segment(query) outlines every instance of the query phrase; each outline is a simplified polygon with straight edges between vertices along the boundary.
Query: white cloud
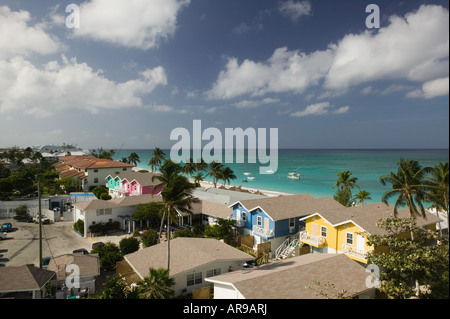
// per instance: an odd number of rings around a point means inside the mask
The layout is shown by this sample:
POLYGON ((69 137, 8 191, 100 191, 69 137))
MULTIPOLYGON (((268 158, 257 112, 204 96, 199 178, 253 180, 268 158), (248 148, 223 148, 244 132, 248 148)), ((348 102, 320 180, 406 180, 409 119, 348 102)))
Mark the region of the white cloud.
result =
POLYGON ((280 1, 278 4, 279 10, 282 14, 287 16, 291 18, 294 22, 298 21, 302 16, 309 15, 311 14, 311 5, 309 1, 295 2, 292 0, 289 0, 285 1, 280 1))
POLYGON ((6 61, 0 61, 0 74, 8 75, 0 80, 0 112, 21 110, 28 114, 32 114, 39 117, 51 115, 60 110, 82 109, 95 113, 102 109, 115 109, 142 106, 141 95, 151 93, 158 85, 166 85, 167 81, 164 69, 160 67, 143 71, 138 79, 131 80, 124 82, 115 82, 104 77, 101 70, 95 71, 85 63, 78 63, 75 58, 69 60, 63 56, 61 65, 58 61, 52 61, 48 63, 41 70, 22 57, 16 57, 6 61))
POLYGON ((438 79, 429 81, 423 84, 422 88, 407 93, 405 97, 412 98, 419 98, 430 99, 436 97, 449 95, 449 77, 438 79))
POLYGON ((240 109, 247 108, 254 108, 263 105, 277 103, 281 101, 279 99, 269 98, 265 98, 261 100, 243 100, 239 102, 234 103, 233 105, 237 108, 242 108, 240 109))
POLYGON ((29 12, 23 11, 14 12, 5 6, 0 6, 0 44, 0 60, 8 59, 17 55, 28 56, 35 53, 44 55, 58 52, 60 45, 59 41, 46 33, 42 26, 38 24, 33 26, 29 26, 28 23, 31 19, 29 12))
POLYGON ((177 16, 179 12, 184 6, 189 5, 190 0, 134 0, 130 1, 116 0, 91 0, 80 5, 80 28, 74 30, 74 36, 85 37, 114 44, 121 46, 138 48, 146 50, 153 47, 157 47, 160 41, 172 36, 175 32, 177 23, 177 16))
POLYGON ((224 71, 221 71, 211 90, 207 91, 207 96, 212 99, 228 99, 247 94, 254 96, 259 96, 267 93, 288 92, 292 91, 298 93, 302 92, 307 88, 313 85, 317 85, 320 79, 324 77, 332 60, 332 53, 330 50, 322 51, 317 51, 310 54, 302 53, 298 51, 289 51, 285 46, 275 50, 272 56, 268 61, 264 63, 245 60, 239 65, 237 58, 230 58, 224 71))
POLYGON ((449 17, 448 10, 441 6, 423 5, 416 11, 409 13, 405 17, 391 16, 389 25, 375 32, 367 31, 360 34, 348 34, 335 44, 330 44, 327 49, 308 53, 301 52, 297 50, 291 51, 284 47, 276 49, 273 54, 267 61, 259 62, 246 59, 240 64, 236 57, 229 58, 228 62, 207 94, 210 99, 229 99, 244 95, 261 96, 269 93, 288 92, 298 94, 309 88, 322 85, 322 91, 319 98, 327 98, 341 95, 348 92, 350 88, 363 84, 367 84, 362 94, 375 93, 382 94, 382 91, 371 88, 370 83, 381 80, 398 80, 423 83, 448 76, 449 56, 449 17))
MULTIPOLYGON (((329 109, 334 107, 328 102, 322 102, 313 104, 307 106, 304 110, 295 112, 290 114, 290 116, 295 117, 301 117, 313 115, 325 115, 330 113, 329 109)), ((343 114, 349 111, 350 107, 349 106, 345 106, 331 112, 334 114, 343 114)))
POLYGON ((143 70, 136 79, 123 82, 111 80, 104 76, 102 70, 95 70, 86 63, 80 63, 74 58, 68 59, 63 55, 59 60, 52 59, 42 66, 36 66, 27 58, 36 54, 47 55, 60 53, 63 49, 58 40, 49 35, 42 27, 46 22, 32 26, 28 25, 31 19, 29 12, 23 11, 15 12, 3 6, 0 9, 0 43, 9 43, 0 47, 0 109, 0 113, 5 113, 11 111, 18 111, 40 117, 49 116, 57 112, 76 109, 86 110, 92 113, 96 113, 103 109, 118 109, 143 106, 142 96, 150 93, 158 86, 168 85, 165 71, 161 66, 150 69, 143 70))
POLYGON ((448 29, 449 25, 449 19, 448 10, 440 6, 422 6, 415 12, 409 13, 403 18, 396 16, 390 17, 390 25, 384 28, 379 29, 378 34, 367 31, 358 35, 350 34, 345 36, 335 47, 335 57, 326 78, 325 87, 329 89, 340 90, 363 83, 384 79, 406 79, 412 81, 425 81, 448 75, 449 37, 448 29))

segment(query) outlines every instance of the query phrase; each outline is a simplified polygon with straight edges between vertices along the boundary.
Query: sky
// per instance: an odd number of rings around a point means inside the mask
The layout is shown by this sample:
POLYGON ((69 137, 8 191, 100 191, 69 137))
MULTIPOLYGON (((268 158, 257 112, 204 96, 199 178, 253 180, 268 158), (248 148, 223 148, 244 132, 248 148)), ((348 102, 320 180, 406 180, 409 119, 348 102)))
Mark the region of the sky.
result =
POLYGON ((216 128, 222 133, 227 128, 274 128, 278 129, 278 147, 302 149, 449 148, 449 0, 368 1, 360 0, 110 0, 65 1, 0 0, 0 147, 71 143, 85 149, 134 149, 171 148, 178 142, 169 138, 175 128, 184 128, 193 134, 193 120, 201 120, 201 129, 216 128), (369 4, 375 4, 379 10, 366 10, 369 4), (71 3, 79 11, 66 10, 71 3))

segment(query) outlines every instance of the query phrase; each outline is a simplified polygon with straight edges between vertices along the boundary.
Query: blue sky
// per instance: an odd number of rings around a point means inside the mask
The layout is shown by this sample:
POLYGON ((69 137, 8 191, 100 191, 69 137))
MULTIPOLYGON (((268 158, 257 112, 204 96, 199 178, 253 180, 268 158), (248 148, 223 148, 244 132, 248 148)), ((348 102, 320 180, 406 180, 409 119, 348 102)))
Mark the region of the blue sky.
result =
POLYGON ((169 139, 172 129, 182 127, 192 131, 193 120, 202 120, 202 128, 278 128, 279 148, 448 148, 449 118, 449 24, 448 1, 433 1, 231 0, 136 0, 132 2, 119 0, 53 1, 0 0, 0 147, 69 143, 85 148, 109 148, 120 149, 170 147, 177 143, 169 139), (367 29, 365 7, 372 2, 380 8, 380 29, 367 29), (80 29, 66 28, 66 6, 72 3, 80 7, 80 29))

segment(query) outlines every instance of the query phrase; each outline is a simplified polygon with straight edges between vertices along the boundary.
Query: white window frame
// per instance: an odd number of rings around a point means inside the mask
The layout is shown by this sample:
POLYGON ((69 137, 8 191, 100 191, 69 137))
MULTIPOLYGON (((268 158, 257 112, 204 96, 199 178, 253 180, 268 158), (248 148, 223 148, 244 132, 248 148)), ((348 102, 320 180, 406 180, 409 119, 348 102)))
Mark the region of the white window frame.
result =
POLYGON ((353 245, 354 243, 354 234, 350 232, 346 232, 346 244, 349 245, 353 245), (349 243, 349 239, 348 235, 351 235, 351 243, 349 243))
POLYGON ((244 211, 240 212, 242 213, 242 221, 246 222, 246 212, 244 211))
POLYGON ((321 237, 327 238, 327 227, 325 226, 321 226, 320 229, 320 233, 321 237), (325 232, 325 236, 323 236, 324 230, 325 232))
POLYGON ((257 216, 257 226, 262 227, 262 216, 257 216))
POLYGON ((203 280, 202 272, 198 272, 191 274, 187 275, 187 286, 191 286, 195 285, 200 284, 204 281, 203 280))

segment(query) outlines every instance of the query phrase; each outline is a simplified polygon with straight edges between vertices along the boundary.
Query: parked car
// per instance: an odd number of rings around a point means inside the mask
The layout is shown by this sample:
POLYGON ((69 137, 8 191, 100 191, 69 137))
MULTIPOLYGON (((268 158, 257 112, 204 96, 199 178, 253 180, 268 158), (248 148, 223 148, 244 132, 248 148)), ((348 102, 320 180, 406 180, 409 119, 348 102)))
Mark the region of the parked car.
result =
POLYGON ((13 217, 13 219, 17 221, 18 222, 25 222, 30 223, 28 222, 33 222, 33 217, 27 214, 28 215, 18 215, 13 217))
POLYGON ((89 253, 86 249, 82 248, 80 249, 73 250, 73 253, 80 253, 84 255, 90 254, 89 253))
POLYGON ((105 246, 105 243, 101 242, 96 242, 92 244, 92 248, 93 250, 96 246, 97 247, 105 246))
POLYGON ((10 223, 3 223, 1 229, 2 232, 10 232, 12 229, 12 224, 10 223))
POLYGON ((43 257, 42 260, 42 268, 44 269, 48 269, 49 264, 51 259, 51 257, 43 257))
MULTIPOLYGON (((46 217, 42 217, 42 224, 50 224, 50 219, 46 217)), ((34 218, 33 217, 33 221, 36 223, 39 223, 39 216, 38 216, 34 218)))
POLYGON ((7 237, 7 233, 5 232, 0 232, 0 240, 6 239, 7 237))

